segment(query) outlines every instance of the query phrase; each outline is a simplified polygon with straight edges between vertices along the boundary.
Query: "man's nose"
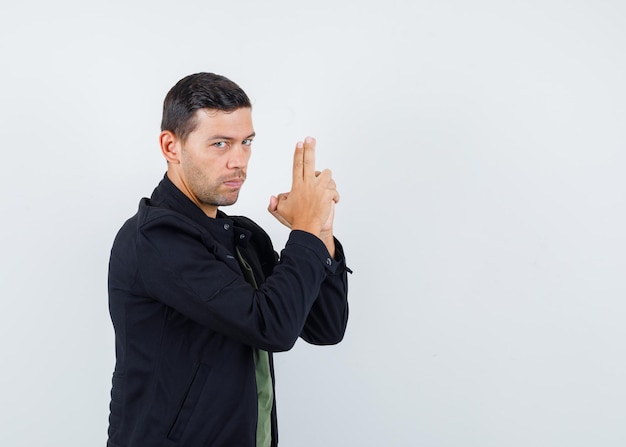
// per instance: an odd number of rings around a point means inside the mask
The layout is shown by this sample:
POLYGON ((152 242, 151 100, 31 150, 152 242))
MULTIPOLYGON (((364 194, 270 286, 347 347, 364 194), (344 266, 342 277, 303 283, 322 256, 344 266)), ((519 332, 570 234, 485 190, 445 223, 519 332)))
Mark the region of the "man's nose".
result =
POLYGON ((227 166, 232 169, 238 168, 242 168, 246 166, 250 156, 248 148, 241 144, 236 144, 231 147, 231 149, 227 166))

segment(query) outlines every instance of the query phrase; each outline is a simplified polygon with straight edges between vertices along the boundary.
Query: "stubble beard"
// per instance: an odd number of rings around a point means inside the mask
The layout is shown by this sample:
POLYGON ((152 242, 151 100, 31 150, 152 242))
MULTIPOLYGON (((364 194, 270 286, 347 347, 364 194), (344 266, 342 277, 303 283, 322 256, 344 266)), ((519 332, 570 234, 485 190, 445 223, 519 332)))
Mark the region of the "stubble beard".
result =
POLYGON ((241 188, 233 189, 228 190, 224 184, 224 182, 235 178, 242 178, 245 182, 245 175, 242 170, 226 177, 221 177, 213 181, 206 179, 200 179, 197 177, 193 177, 196 179, 194 187, 196 196, 199 202, 205 205, 219 207, 233 205, 238 199, 239 193, 241 188))

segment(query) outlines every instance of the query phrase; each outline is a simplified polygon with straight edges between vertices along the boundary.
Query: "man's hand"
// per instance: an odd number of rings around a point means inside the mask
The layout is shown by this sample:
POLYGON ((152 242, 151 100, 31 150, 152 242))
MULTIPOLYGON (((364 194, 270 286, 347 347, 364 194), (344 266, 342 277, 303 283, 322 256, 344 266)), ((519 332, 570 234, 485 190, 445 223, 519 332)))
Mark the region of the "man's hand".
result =
MULTIPOLYGON (((332 230, 335 204, 339 201, 339 195, 330 170, 315 171, 315 139, 307 137, 304 142, 298 142, 294 155, 292 188, 290 192, 271 197, 268 209, 280 222, 294 230, 306 231, 320 237, 328 246, 332 239, 332 230)), ((331 254, 334 254, 334 243, 332 249, 331 254)))

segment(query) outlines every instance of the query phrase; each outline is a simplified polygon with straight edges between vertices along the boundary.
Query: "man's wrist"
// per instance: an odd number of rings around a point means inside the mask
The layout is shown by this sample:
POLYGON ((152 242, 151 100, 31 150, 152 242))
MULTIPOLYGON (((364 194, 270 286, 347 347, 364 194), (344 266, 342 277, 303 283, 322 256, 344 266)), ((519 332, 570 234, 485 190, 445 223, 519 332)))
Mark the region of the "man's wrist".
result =
POLYGON ((323 242, 332 258, 334 259, 335 255, 335 241, 332 229, 331 230, 321 231, 319 237, 323 242))

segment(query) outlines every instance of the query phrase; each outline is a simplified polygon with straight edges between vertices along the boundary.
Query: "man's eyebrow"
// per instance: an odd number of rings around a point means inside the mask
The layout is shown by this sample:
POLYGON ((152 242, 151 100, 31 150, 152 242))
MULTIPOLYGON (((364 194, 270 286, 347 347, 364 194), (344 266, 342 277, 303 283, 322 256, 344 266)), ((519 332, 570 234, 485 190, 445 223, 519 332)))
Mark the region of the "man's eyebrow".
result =
MULTIPOLYGON (((221 135, 214 135, 210 137, 209 136, 208 140, 226 140, 231 141, 236 140, 236 138, 231 136, 221 135)), ((243 139, 248 139, 252 138, 256 136, 256 135, 255 131, 253 133, 243 139)))

